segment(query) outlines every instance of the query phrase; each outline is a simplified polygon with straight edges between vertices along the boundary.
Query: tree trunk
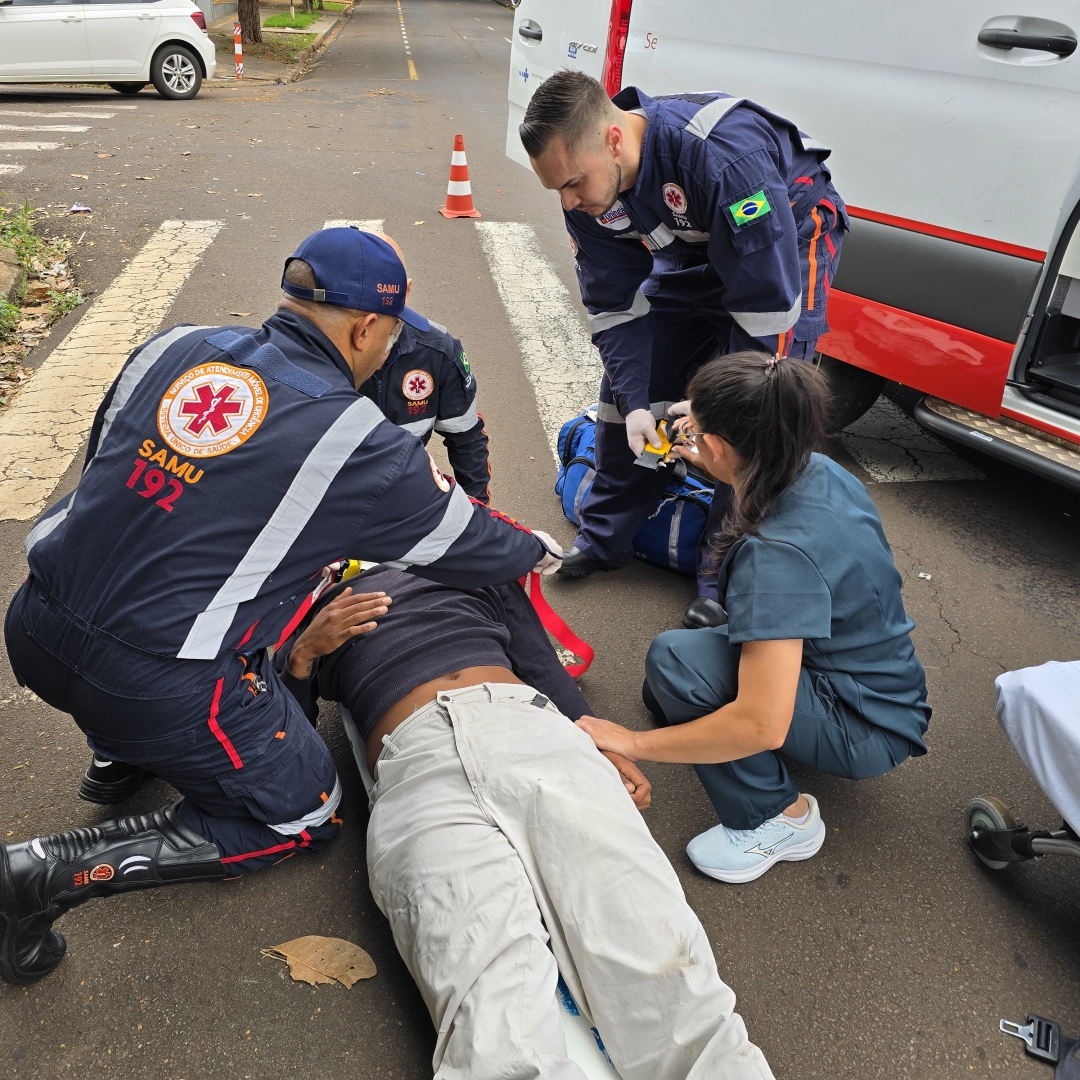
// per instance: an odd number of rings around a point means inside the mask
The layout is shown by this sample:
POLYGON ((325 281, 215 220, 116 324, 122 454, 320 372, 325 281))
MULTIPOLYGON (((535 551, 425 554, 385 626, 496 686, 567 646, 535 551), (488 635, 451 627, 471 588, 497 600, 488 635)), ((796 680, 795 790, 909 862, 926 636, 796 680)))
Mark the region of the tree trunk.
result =
POLYGON ((321 12, 325 10, 324 4, 324 0, 318 0, 318 8, 321 12))
POLYGON ((312 0, 303 0, 303 9, 304 13, 311 13, 313 9, 312 6, 312 0))
POLYGON ((242 30, 242 41, 244 45, 260 43, 263 41, 261 26, 261 14, 258 0, 238 0, 238 17, 242 30))

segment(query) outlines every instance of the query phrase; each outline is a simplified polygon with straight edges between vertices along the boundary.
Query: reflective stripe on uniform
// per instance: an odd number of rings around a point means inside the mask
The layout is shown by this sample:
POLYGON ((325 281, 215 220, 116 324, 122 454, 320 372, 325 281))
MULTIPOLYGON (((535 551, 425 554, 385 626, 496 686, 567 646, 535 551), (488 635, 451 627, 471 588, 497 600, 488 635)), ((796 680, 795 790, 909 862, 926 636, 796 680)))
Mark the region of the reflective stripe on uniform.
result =
POLYGON ((815 150, 820 151, 826 151, 831 152, 831 148, 811 137, 805 135, 799 131, 799 136, 803 149, 807 151, 815 150))
POLYGON ((613 327, 621 325, 641 317, 649 313, 651 306, 645 294, 638 290, 630 307, 626 310, 602 312, 594 314, 587 314, 591 333, 596 334, 613 327))
POLYGON ((398 569, 406 569, 410 566, 421 566, 428 565, 443 556, 469 524, 473 513, 473 505, 462 487, 454 484, 442 519, 436 527, 398 560, 386 560, 385 565, 398 569))
POLYGON ((143 378, 153 365, 170 346, 185 336, 200 330, 209 329, 205 326, 187 326, 175 328, 148 344, 124 370, 117 384, 115 393, 105 414, 95 450, 95 455, 99 453, 104 442, 118 413, 127 403, 143 378))
MULTIPOLYGON (((596 407, 596 417, 598 421, 617 424, 625 424, 625 418, 619 413, 616 404, 600 401, 596 407)), ((659 402, 650 402, 649 411, 657 421, 665 418, 669 409, 678 402, 672 401, 663 401, 659 402)))
POLYGON ((311 451, 298 471, 281 501, 228 579, 224 582, 208 606, 195 620, 177 657, 181 659, 215 659, 235 617, 239 604, 254 598, 298 538, 322 500, 327 489, 351 455, 385 418, 379 409, 368 398, 360 398, 343 411, 311 451))
POLYGON ((435 422, 435 418, 426 418, 424 419, 400 425, 402 429, 409 432, 417 437, 421 437, 433 429, 435 422))
POLYGON ((710 233, 702 231, 690 229, 673 229, 672 232, 676 237, 690 243, 706 242, 710 240, 710 233))
POLYGON ((694 116, 686 126, 686 130, 703 140, 707 138, 715 126, 730 110, 746 99, 740 98, 718 98, 702 107, 694 116))
POLYGON ((74 490, 67 498, 66 504, 51 515, 37 522, 28 533, 24 542, 25 552, 28 556, 35 544, 49 535, 66 519, 72 506, 76 492, 74 490))
POLYGON ((762 338, 783 333, 793 328, 801 313, 802 296, 800 292, 790 310, 777 312, 742 312, 730 311, 729 313, 745 332, 754 337, 762 338))
POLYGON ((657 248, 664 248, 674 242, 675 234, 665 224, 661 223, 653 231, 648 234, 647 240, 648 244, 657 248))
POLYGON ((434 429, 440 433, 461 433, 469 431, 479 422, 479 417, 475 400, 474 400, 467 412, 456 417, 435 420, 434 429))
POLYGON ((335 783, 332 791, 326 801, 315 810, 298 820, 279 824, 268 824, 269 828, 281 835, 288 836, 298 835, 305 831, 324 824, 331 819, 340 803, 342 795, 340 778, 335 777, 335 783))

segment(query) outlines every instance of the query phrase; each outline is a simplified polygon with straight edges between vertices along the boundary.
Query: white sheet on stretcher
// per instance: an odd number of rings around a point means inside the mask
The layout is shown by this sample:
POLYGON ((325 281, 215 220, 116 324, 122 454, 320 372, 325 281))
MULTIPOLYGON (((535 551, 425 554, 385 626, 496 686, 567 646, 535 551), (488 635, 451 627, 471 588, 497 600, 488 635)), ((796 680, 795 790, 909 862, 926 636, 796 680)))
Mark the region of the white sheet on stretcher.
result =
MULTIPOLYGON (((568 1056, 582 1069, 588 1080, 619 1080, 619 1076, 608 1057, 598 1032, 580 1012, 564 981, 560 976, 557 991, 560 1003, 568 1056)), ((359 729, 349 710, 343 705, 339 705, 343 725, 350 741, 358 768, 369 799, 375 783, 367 766, 367 749, 359 729)))
POLYGON ((994 681, 998 691, 997 718, 1020 757, 1041 788, 1070 826, 1080 833, 1080 661, 1052 662, 1003 674, 994 681))

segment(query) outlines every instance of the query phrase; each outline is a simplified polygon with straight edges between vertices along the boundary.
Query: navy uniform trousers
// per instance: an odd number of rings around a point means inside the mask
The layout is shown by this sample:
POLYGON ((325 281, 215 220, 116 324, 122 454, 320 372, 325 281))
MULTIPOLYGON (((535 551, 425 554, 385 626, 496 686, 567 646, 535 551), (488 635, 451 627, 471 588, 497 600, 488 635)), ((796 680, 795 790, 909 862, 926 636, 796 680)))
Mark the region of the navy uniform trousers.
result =
MULTIPOLYGON (((710 265, 681 266, 676 258, 663 263, 657 258, 657 269, 643 287, 655 315, 650 391, 653 415, 659 422, 670 405, 684 400, 688 383, 698 368, 727 348, 733 321, 720 302, 721 285, 710 265)), ((575 546, 591 558, 613 567, 626 566, 633 557, 632 539, 656 507, 667 481, 666 470, 650 470, 634 465, 635 458, 627 443, 625 424, 601 420, 597 422, 595 443, 596 475, 591 491, 582 506, 575 546)), ((704 537, 718 533, 730 499, 730 487, 718 483, 704 537)), ((715 573, 706 560, 699 566, 698 593, 716 599, 715 573)), ((813 361, 817 340, 792 343, 787 355, 813 361)), ((600 401, 615 406, 611 387, 606 374, 601 380, 600 401)))
POLYGON ((51 706, 72 716, 97 756, 143 767, 169 783, 183 796, 179 814, 187 825, 216 845, 230 877, 275 863, 303 848, 319 849, 339 833, 341 822, 335 812, 342 793, 333 761, 321 738, 274 671, 264 650, 249 654, 237 652, 219 661, 179 661, 152 656, 95 630, 78 627, 31 577, 14 597, 4 622, 8 654, 17 679, 51 706))

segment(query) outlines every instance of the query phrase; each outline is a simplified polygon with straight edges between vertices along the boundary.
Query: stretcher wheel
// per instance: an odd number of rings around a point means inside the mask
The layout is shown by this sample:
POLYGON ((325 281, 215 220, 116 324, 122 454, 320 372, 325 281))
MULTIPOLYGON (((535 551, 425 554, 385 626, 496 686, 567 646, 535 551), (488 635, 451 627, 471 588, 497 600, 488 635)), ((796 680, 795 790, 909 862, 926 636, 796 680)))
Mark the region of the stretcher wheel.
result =
MULTIPOLYGON (((1011 830, 1017 828, 1017 823, 1010 809, 1000 800, 994 797, 986 796, 972 799, 965 808, 965 829, 969 844, 973 838, 973 832, 978 829, 997 831, 1011 830)), ((1003 869, 1008 865, 1006 862, 989 859, 972 847, 973 852, 986 867, 997 870, 1003 869)))

